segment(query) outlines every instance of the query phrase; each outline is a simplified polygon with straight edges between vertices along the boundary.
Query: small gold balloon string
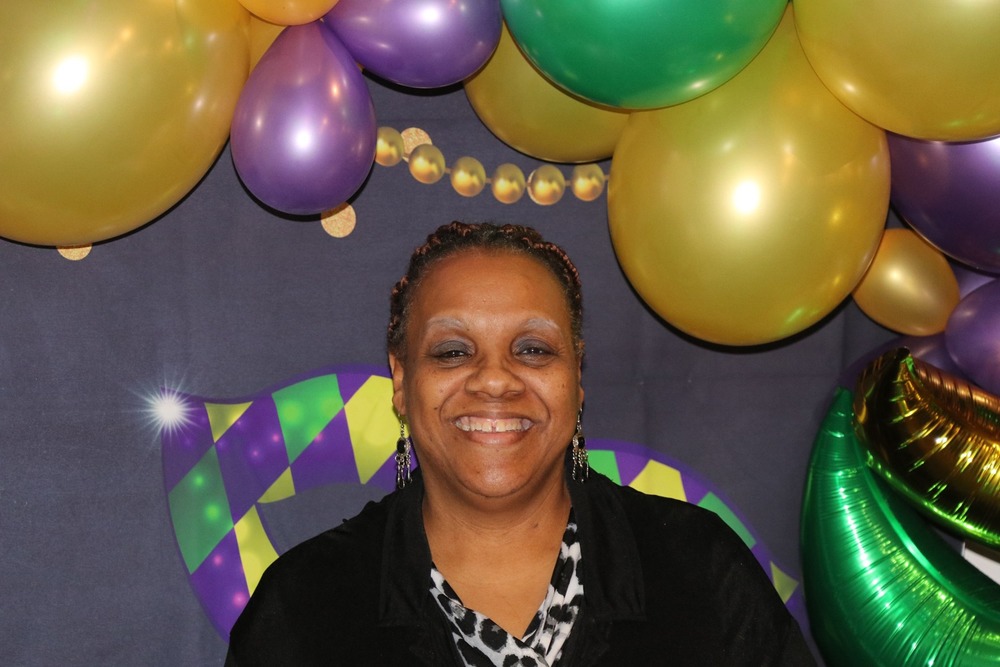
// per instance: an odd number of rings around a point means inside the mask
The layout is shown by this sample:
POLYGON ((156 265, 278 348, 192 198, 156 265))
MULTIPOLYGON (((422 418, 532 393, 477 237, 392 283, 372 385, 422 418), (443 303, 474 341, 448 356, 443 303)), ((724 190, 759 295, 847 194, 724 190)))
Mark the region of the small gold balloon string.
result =
MULTIPOLYGON (((400 132, 391 127, 378 127, 375 163, 389 168, 403 162, 407 163, 411 175, 419 182, 430 185, 435 184, 447 176, 455 192, 464 197, 475 197, 488 187, 495 198, 503 204, 515 204, 526 193, 535 204, 545 206, 557 204, 563 197, 567 188, 567 180, 559 168, 551 164, 542 164, 526 177, 520 167, 511 163, 500 164, 489 177, 482 164, 477 158, 466 156, 460 157, 449 167, 442 152, 433 143, 429 134, 421 128, 411 127, 400 132)), ((608 178, 597 163, 575 165, 568 181, 569 189, 579 200, 588 202, 596 200, 604 191, 608 178)), ((321 214, 322 228, 330 235, 337 238, 347 237, 354 229, 357 221, 356 212, 350 204, 346 203, 321 214)))
POLYGON ((409 128, 401 132, 386 126, 378 127, 376 158, 378 165, 390 167, 406 161, 413 177, 423 184, 435 184, 447 175, 454 190, 464 197, 475 197, 488 186, 494 197, 502 203, 512 204, 520 200, 526 192, 534 203, 545 206, 559 203, 568 188, 581 201, 594 201, 603 193, 607 180, 602 168, 595 163, 574 166, 568 182, 561 169, 551 164, 543 164, 531 172, 526 178, 519 166, 509 163, 500 164, 488 177, 482 163, 474 157, 462 156, 449 167, 442 152, 434 145, 428 133, 419 128, 409 128))

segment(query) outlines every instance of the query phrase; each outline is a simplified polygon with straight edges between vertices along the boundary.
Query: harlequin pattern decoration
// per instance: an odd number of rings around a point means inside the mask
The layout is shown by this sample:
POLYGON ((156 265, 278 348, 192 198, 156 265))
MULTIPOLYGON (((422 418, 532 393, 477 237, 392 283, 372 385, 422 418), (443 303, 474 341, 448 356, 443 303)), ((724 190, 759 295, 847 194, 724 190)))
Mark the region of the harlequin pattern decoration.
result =
MULTIPOLYGON (((391 382, 382 369, 352 368, 325 368, 247 398, 221 401, 171 391, 172 426, 161 431, 164 483, 176 541, 190 585, 217 631, 225 639, 267 566, 279 556, 258 507, 331 483, 368 484, 389 493, 395 486, 394 451, 399 427, 391 406, 391 382)), ((591 467, 617 482, 651 494, 682 499, 717 513, 740 535, 769 575, 790 610, 804 622, 804 603, 796 578, 779 567, 749 527, 710 485, 690 470, 667 457, 639 445, 595 438, 588 441, 591 467)))

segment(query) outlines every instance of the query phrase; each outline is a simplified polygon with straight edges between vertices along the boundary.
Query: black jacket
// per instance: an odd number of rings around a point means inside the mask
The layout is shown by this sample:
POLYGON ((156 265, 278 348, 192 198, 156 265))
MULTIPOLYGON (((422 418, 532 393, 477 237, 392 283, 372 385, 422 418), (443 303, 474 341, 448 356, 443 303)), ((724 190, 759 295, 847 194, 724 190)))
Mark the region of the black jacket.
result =
MULTIPOLYGON (((756 560, 737 536, 714 514, 684 502, 646 495, 617 485, 594 472, 585 484, 568 481, 582 550, 581 567, 585 605, 565 648, 563 664, 577 666, 706 665, 814 665, 799 629, 756 560)), ((443 615, 429 596, 430 555, 421 516, 422 484, 418 475, 410 486, 366 507, 358 516, 288 551, 269 567, 232 631, 227 665, 347 665, 352 666, 461 665, 443 615)))

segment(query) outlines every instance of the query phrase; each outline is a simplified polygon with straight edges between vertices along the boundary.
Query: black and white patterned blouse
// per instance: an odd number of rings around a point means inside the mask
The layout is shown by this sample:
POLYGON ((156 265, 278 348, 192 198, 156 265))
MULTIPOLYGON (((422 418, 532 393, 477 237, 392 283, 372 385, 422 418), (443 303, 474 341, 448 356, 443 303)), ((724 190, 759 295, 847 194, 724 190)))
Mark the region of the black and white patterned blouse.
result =
POLYGON ((499 665, 506 667, 553 667, 557 665, 564 645, 569 636, 582 604, 583 586, 579 574, 580 546, 576 538, 577 527, 571 514, 563 539, 560 551, 546 595, 523 637, 519 639, 509 634, 490 619, 477 611, 466 608, 436 567, 431 568, 431 592, 451 625, 453 638, 465 664, 469 667, 492 667, 499 665))

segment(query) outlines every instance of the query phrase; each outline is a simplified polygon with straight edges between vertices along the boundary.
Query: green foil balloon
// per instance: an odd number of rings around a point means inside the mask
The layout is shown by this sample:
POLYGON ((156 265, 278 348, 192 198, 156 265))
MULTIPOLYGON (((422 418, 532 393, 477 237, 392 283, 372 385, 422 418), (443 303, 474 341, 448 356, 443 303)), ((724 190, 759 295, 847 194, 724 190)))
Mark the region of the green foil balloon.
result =
POLYGON ((939 667, 997 665, 1000 658, 1000 587, 963 559, 869 469, 867 455, 856 438, 852 408, 853 393, 840 388, 817 436, 808 472, 801 529, 804 585, 812 632, 828 665, 903 667, 921 665, 939 667))
POLYGON ((550 80, 579 97, 609 106, 632 109, 652 109, 687 101, 713 90, 740 71, 761 49, 781 19, 787 0, 714 0, 710 2, 683 0, 502 0, 503 13, 512 35, 529 60, 550 80))
POLYGON ((854 407, 859 438, 871 454, 870 465, 893 489, 930 518, 962 536, 995 547, 1000 546, 1000 399, 959 378, 912 357, 905 347, 882 354, 868 365, 858 379, 854 407))

